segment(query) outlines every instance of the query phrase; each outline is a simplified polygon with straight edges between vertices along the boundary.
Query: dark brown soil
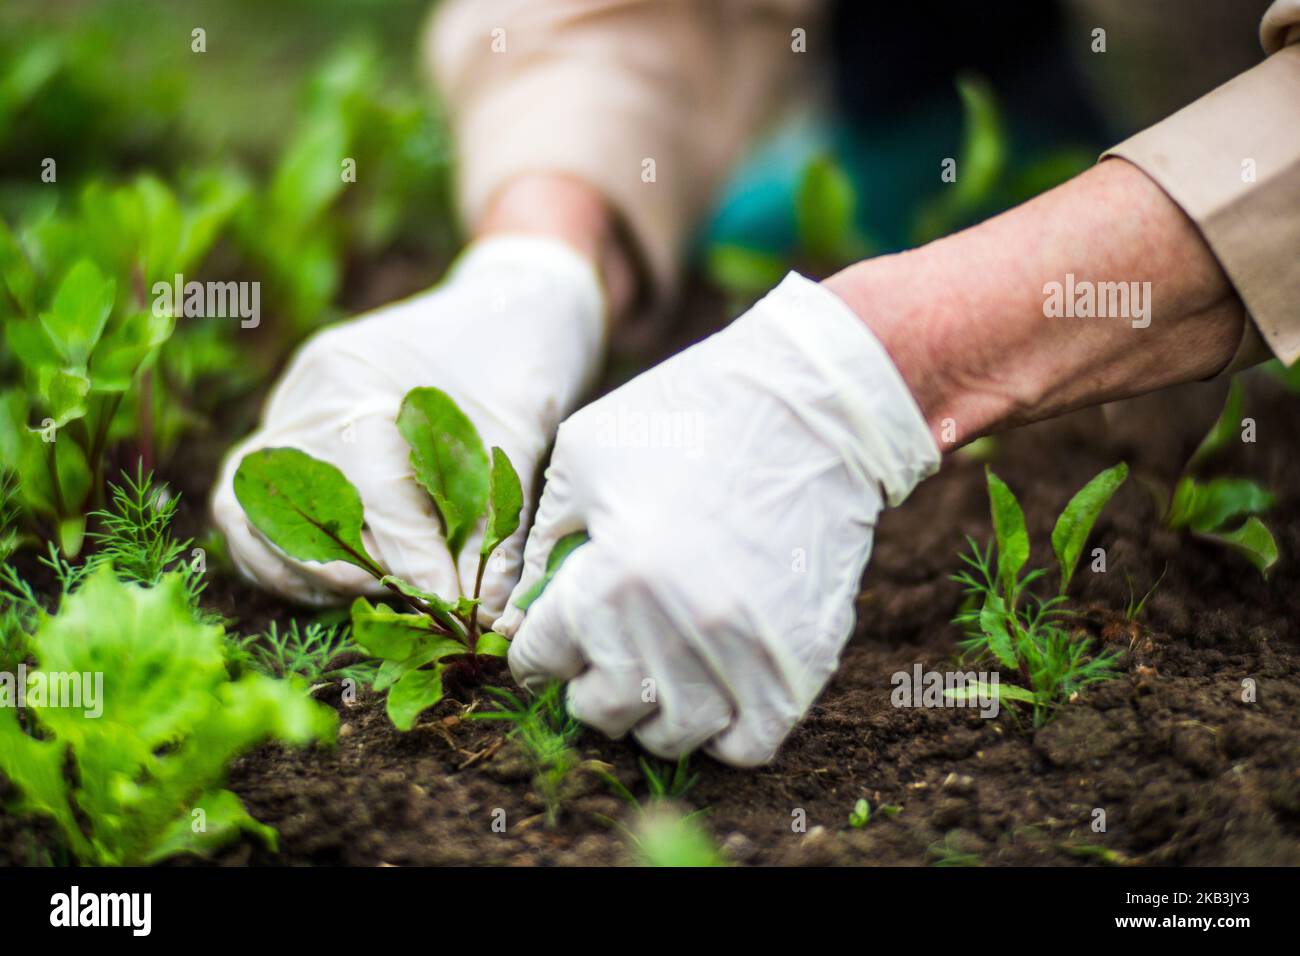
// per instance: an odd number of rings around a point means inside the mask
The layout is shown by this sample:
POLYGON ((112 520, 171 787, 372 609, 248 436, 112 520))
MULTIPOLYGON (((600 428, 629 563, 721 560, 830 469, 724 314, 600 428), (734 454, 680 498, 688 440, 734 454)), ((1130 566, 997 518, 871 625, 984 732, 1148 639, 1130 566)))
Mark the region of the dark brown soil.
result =
MULTIPOLYGON (((859 625, 837 676, 769 768, 738 772, 699 757, 700 781, 688 797, 734 861, 752 864, 928 864, 946 848, 974 855, 985 864, 1300 864, 1300 563, 1300 500, 1291 477, 1300 442, 1292 399, 1257 381, 1250 407, 1262 439, 1229 455, 1222 465, 1267 482, 1282 499, 1271 521, 1285 558, 1268 584, 1241 559, 1157 527, 1156 507, 1142 484, 1168 478, 1212 418, 1219 389, 1208 385, 1020 431, 999 440, 995 467, 1021 496, 1035 542, 1046 543, 1056 512, 1085 479, 1123 456, 1135 474, 1102 516, 1091 542, 1108 550, 1107 574, 1080 573, 1078 604, 1089 632, 1115 646, 1131 647, 1121 680, 1089 689, 1041 730, 1005 712, 995 721, 959 709, 896 709, 890 704, 891 675, 918 662, 935 669, 953 656, 958 586, 948 581, 963 534, 990 534, 981 463, 954 460, 900 509, 884 516, 859 603, 859 625), (1135 629, 1123 617, 1130 575, 1140 593, 1167 567, 1169 571, 1135 629), (847 825, 848 810, 860 798, 904 808, 857 831, 847 825), (1241 701, 1245 677, 1257 682, 1257 702, 1241 701), (1106 832, 1092 831, 1095 809, 1105 810, 1106 832), (804 810, 806 833, 791 826, 804 810)), ((225 862, 380 864, 607 864, 629 860, 624 838, 604 818, 626 819, 626 807, 593 777, 578 781, 556 829, 546 830, 525 761, 495 724, 459 720, 464 700, 448 700, 407 735, 394 732, 374 699, 340 709, 344 730, 336 752, 303 754, 268 749, 239 763, 231 781, 256 816, 281 830, 281 854, 241 847, 224 855, 225 862), (496 807, 506 811, 507 833, 490 828, 496 807)), ((585 735, 583 755, 611 763, 628 786, 643 794, 634 745, 585 735)))
MULTIPOLYGON (((1089 542, 1108 552, 1105 575, 1082 566, 1072 589, 1083 625, 1098 641, 1128 650, 1119 680, 1088 689, 1040 730, 1007 711, 990 721, 964 709, 897 709, 890 704, 891 675, 916 663, 939 670, 953 658, 959 588, 949 580, 967 533, 983 541, 990 533, 982 463, 956 457, 901 508, 883 516, 858 605, 858 628, 834 680, 768 768, 740 772, 697 757, 700 780, 687 797, 732 860, 745 864, 928 864, 959 851, 987 864, 1300 864, 1300 490, 1295 479, 1300 437, 1295 399, 1256 375, 1246 412, 1257 420, 1259 442, 1229 451, 1215 468, 1260 479, 1279 494, 1270 522, 1284 557, 1269 583, 1239 557, 1160 528, 1149 485, 1170 481, 1214 416, 1221 385, 1203 385, 1018 431, 999 438, 992 464, 1023 500, 1040 565, 1052 561, 1046 544, 1055 515, 1084 480, 1123 457, 1134 474, 1103 514, 1089 542), (1135 627, 1123 619, 1130 585, 1142 593, 1168 566, 1167 574, 1135 627), (846 819, 856 800, 903 807, 854 830, 846 819), (1257 684, 1256 702, 1242 702, 1243 681, 1257 684), (1105 811, 1106 832, 1091 829, 1097 809, 1105 811)), ((229 782, 255 816, 280 830, 279 854, 245 842, 221 853, 218 863, 389 865, 442 864, 597 865, 630 861, 626 841, 610 819, 627 819, 627 808, 598 778, 579 774, 556 827, 548 830, 524 760, 499 724, 460 719, 474 692, 445 700, 405 735, 390 727, 378 697, 347 706, 328 688, 321 696, 338 706, 342 727, 337 748, 306 753, 267 747, 237 762, 229 782), (506 833, 491 828, 497 809, 506 811, 506 833)), ((227 579, 213 583, 212 604, 251 630, 286 610, 227 579)), ((608 762, 629 788, 644 794, 634 745, 584 734, 582 755, 608 762)), ((176 481, 197 505, 208 469, 199 454, 176 481)), ((15 840, 0 856, 22 861, 15 840)), ((0 835, 13 835, 15 821, 0 822, 0 835)))

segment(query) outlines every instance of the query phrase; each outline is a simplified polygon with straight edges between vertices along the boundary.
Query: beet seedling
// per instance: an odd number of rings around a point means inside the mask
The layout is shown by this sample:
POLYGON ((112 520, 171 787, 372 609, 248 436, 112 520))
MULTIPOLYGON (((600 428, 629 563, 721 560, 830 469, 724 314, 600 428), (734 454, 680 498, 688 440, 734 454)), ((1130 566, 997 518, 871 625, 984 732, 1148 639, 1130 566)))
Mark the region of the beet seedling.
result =
POLYGON ((963 585, 969 603, 953 620, 965 628, 968 638, 959 645, 967 655, 992 658, 1021 683, 1016 684, 1001 680, 997 686, 979 685, 944 692, 953 700, 985 694, 1031 706, 1035 727, 1045 722, 1057 705, 1083 686, 1112 678, 1118 654, 1089 655, 1090 640, 1071 634, 1063 627, 1065 594, 1095 519, 1127 476, 1127 466, 1121 463, 1098 474, 1073 497, 1056 522, 1051 538, 1062 581, 1057 595, 1044 599, 1026 589, 1047 573, 1043 568, 1023 572, 1031 551, 1023 512, 1010 488, 990 470, 986 471, 995 537, 984 551, 970 538, 971 554, 960 557, 971 568, 952 577, 963 585))
POLYGON ((1271 508, 1275 497, 1256 482, 1244 478, 1222 477, 1204 481, 1195 476, 1201 465, 1224 448, 1237 434, 1242 422, 1243 396, 1240 384, 1233 380, 1222 412, 1184 467, 1182 474, 1169 495, 1157 488, 1166 526, 1174 530, 1186 530, 1198 538, 1227 548, 1245 557, 1266 579, 1279 558, 1278 546, 1270 530, 1258 516, 1271 508))
POLYGON ((449 396, 435 388, 416 388, 406 395, 395 423, 411 449, 410 462, 416 481, 429 493, 442 520, 445 542, 454 567, 470 533, 482 521, 485 528, 472 590, 450 599, 424 590, 387 572, 367 551, 362 541, 363 507, 359 493, 338 468, 295 449, 273 448, 253 452, 243 459, 234 478, 234 493, 254 526, 274 545, 297 560, 317 562, 345 561, 375 577, 407 610, 401 613, 358 597, 351 607, 353 639, 364 652, 382 660, 373 689, 387 692, 387 713, 400 730, 410 729, 419 714, 443 698, 443 673, 452 662, 476 672, 478 656, 504 657, 509 643, 500 634, 480 631, 477 614, 483 577, 490 554, 518 528, 523 502, 520 480, 504 451, 494 446, 490 458, 474 426, 449 396))
POLYGON ((144 175, 119 188, 88 182, 74 211, 46 215, 15 233, 0 222, 0 327, 6 347, 0 351, 0 458, 19 475, 18 502, 27 520, 41 519, 67 555, 75 557, 83 542, 87 510, 101 503, 104 471, 111 448, 131 438, 148 465, 156 449, 169 447, 196 418, 186 399, 198 371, 231 373, 237 358, 198 330, 222 328, 195 322, 176 330, 177 306, 164 306, 151 292, 155 283, 199 268, 245 194, 237 177, 214 174, 199 178, 183 198, 154 176, 144 175), (163 348, 177 334, 185 348, 163 348))

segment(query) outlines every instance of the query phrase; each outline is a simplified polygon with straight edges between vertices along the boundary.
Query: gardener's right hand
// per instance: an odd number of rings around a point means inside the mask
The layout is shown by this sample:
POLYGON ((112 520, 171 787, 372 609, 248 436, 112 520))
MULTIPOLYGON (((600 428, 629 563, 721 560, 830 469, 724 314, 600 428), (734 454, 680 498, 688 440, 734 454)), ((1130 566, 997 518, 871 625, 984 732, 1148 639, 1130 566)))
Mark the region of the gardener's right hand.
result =
MULTIPOLYGON (((264 447, 293 447, 338 466, 358 489, 365 509, 364 544, 387 570, 425 589, 455 598, 459 582, 472 589, 482 529, 466 543, 457 569, 443 543, 440 521, 426 492, 411 477, 408 447, 394 424, 404 395, 415 386, 434 386, 448 393, 475 424, 486 446, 499 446, 510 456, 529 498, 537 464, 599 365, 605 336, 604 300, 597 272, 587 260, 557 239, 510 236, 482 240, 467 249, 438 287, 321 332, 302 347, 268 398, 260 427, 228 455, 213 494, 212 509, 236 565, 253 582, 284 597, 311 604, 331 603, 353 593, 381 590, 362 570, 340 562, 321 564, 296 562, 265 541, 247 520, 233 493, 233 476, 244 455, 264 447)), ((488 624, 498 616, 518 575, 524 526, 491 557, 481 590, 483 616, 488 624)))

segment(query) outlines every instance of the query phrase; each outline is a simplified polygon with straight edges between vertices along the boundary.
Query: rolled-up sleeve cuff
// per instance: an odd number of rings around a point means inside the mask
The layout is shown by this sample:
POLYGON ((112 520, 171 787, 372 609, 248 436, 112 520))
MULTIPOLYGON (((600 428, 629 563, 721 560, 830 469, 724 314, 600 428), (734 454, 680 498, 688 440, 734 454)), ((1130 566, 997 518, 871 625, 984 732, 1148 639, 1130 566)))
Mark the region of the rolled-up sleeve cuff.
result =
POLYGON ((1300 356, 1300 46, 1292 45, 1155 125, 1108 150, 1102 157, 1120 157, 1134 164, 1159 184, 1195 223, 1252 317, 1230 370, 1260 359, 1259 338, 1281 361, 1292 365, 1300 356))

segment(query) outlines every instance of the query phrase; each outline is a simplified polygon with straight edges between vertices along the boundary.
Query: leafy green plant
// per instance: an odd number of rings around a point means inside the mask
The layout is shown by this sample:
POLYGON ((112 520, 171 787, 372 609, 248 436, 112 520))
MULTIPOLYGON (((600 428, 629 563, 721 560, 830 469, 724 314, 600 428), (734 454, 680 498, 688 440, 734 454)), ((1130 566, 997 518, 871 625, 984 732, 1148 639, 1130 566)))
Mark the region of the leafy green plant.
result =
POLYGON ((1253 480, 1235 477, 1201 478, 1198 474, 1203 465, 1226 447, 1236 437, 1241 426, 1244 401, 1241 383, 1234 378, 1220 414, 1186 464, 1171 493, 1166 497, 1159 490, 1166 526, 1173 530, 1185 531, 1200 539, 1222 546, 1246 558, 1266 580, 1279 558, 1279 550, 1271 531, 1258 516, 1267 512, 1275 502, 1273 494, 1253 480))
POLYGON ((570 715, 564 702, 563 684, 552 682, 526 702, 508 690, 498 687, 484 688, 504 704, 501 710, 473 713, 469 715, 472 719, 507 721, 514 725, 509 736, 520 746, 534 771, 533 784, 545 807, 547 827, 554 827, 570 790, 574 774, 582 770, 603 770, 604 765, 598 761, 584 761, 573 746, 581 733, 581 725, 570 715))
MULTIPOLYGON (((189 195, 182 201, 160 180, 146 175, 118 188, 92 181, 86 185, 74 210, 43 215, 16 235, 0 223, 0 321, 11 362, 2 370, 7 384, 0 392, 0 451, 19 476, 19 501, 25 513, 47 521, 64 552, 75 557, 82 545, 87 507, 100 503, 107 452, 117 443, 131 438, 147 462, 154 457, 161 435, 169 445, 189 423, 183 386, 162 372, 161 351, 175 329, 174 311, 148 298, 153 284, 193 270, 202 261, 243 196, 241 182, 216 174, 194 178, 189 195)), ((232 351, 226 369, 236 367, 232 351)))
POLYGON ((523 500, 519 478, 504 451, 493 447, 490 458, 474 426, 449 396, 435 388, 416 388, 406 395, 396 425, 411 449, 410 461, 416 481, 428 492, 442 520, 445 542, 454 567, 470 532, 482 521, 484 531, 473 588, 452 598, 436 595, 388 573, 366 551, 361 535, 364 518, 360 494, 337 468, 295 449, 262 449, 243 458, 234 479, 234 493, 251 521, 270 542, 297 560, 318 562, 343 561, 367 571, 408 608, 403 613, 358 597, 351 610, 353 639, 364 652, 382 661, 373 688, 387 692, 387 712, 398 729, 409 730, 419 714, 443 698, 443 671, 454 662, 475 672, 479 656, 504 657, 509 643, 495 632, 480 633, 478 611, 482 579, 490 554, 518 528, 523 500))
POLYGON ((984 684, 944 692, 956 700, 982 694, 1030 706, 1035 727, 1045 722, 1058 705, 1084 686, 1115 677, 1116 653, 1089 654, 1090 639, 1066 631, 1065 594, 1088 536, 1100 512, 1127 475, 1127 467, 1123 462, 1098 474, 1073 497, 1059 517, 1051 535, 1061 581, 1059 593, 1045 599, 1027 589, 1048 573, 1043 569, 1025 570, 1031 550, 1023 512, 1010 488, 988 468, 986 472, 995 539, 983 550, 970 538, 971 553, 960 557, 969 567, 952 578, 962 585, 968 601, 954 620, 964 628, 968 637, 959 645, 967 656, 994 659, 1005 671, 996 687, 984 684), (1021 683, 1008 683, 1007 674, 1015 676, 1021 683))
POLYGON ((363 686, 373 682, 378 664, 373 661, 349 661, 340 663, 340 658, 357 658, 362 656, 361 649, 353 642, 347 625, 310 622, 301 626, 296 619, 283 628, 276 622, 260 633, 228 637, 228 656, 240 666, 277 678, 300 677, 313 686, 349 679, 363 686))
POLYGON ((452 222, 448 138, 440 117, 431 108, 428 97, 400 86, 385 71, 376 47, 360 38, 335 48, 310 74, 296 124, 266 184, 243 210, 236 224, 237 243, 250 262, 266 279, 269 303, 287 320, 282 327, 300 335, 331 315, 348 255, 377 249, 394 239, 403 224, 419 223, 424 241, 432 234, 441 242, 444 255, 452 252, 453 229, 437 226, 452 222))
POLYGON ((332 710, 310 701, 302 684, 251 674, 233 682, 227 675, 221 627, 194 620, 184 579, 168 573, 152 589, 118 581, 106 565, 93 572, 54 615, 42 616, 29 643, 36 666, 27 677, 27 709, 0 708, 0 770, 21 794, 15 810, 51 818, 77 861, 100 865, 145 865, 179 853, 206 853, 246 831, 275 847, 275 831, 253 819, 234 794, 220 785, 232 759, 269 738, 300 746, 333 739, 337 719, 332 710), (80 700, 56 699, 52 690, 38 704, 31 691, 38 682, 52 688, 76 678, 84 692, 80 700))

